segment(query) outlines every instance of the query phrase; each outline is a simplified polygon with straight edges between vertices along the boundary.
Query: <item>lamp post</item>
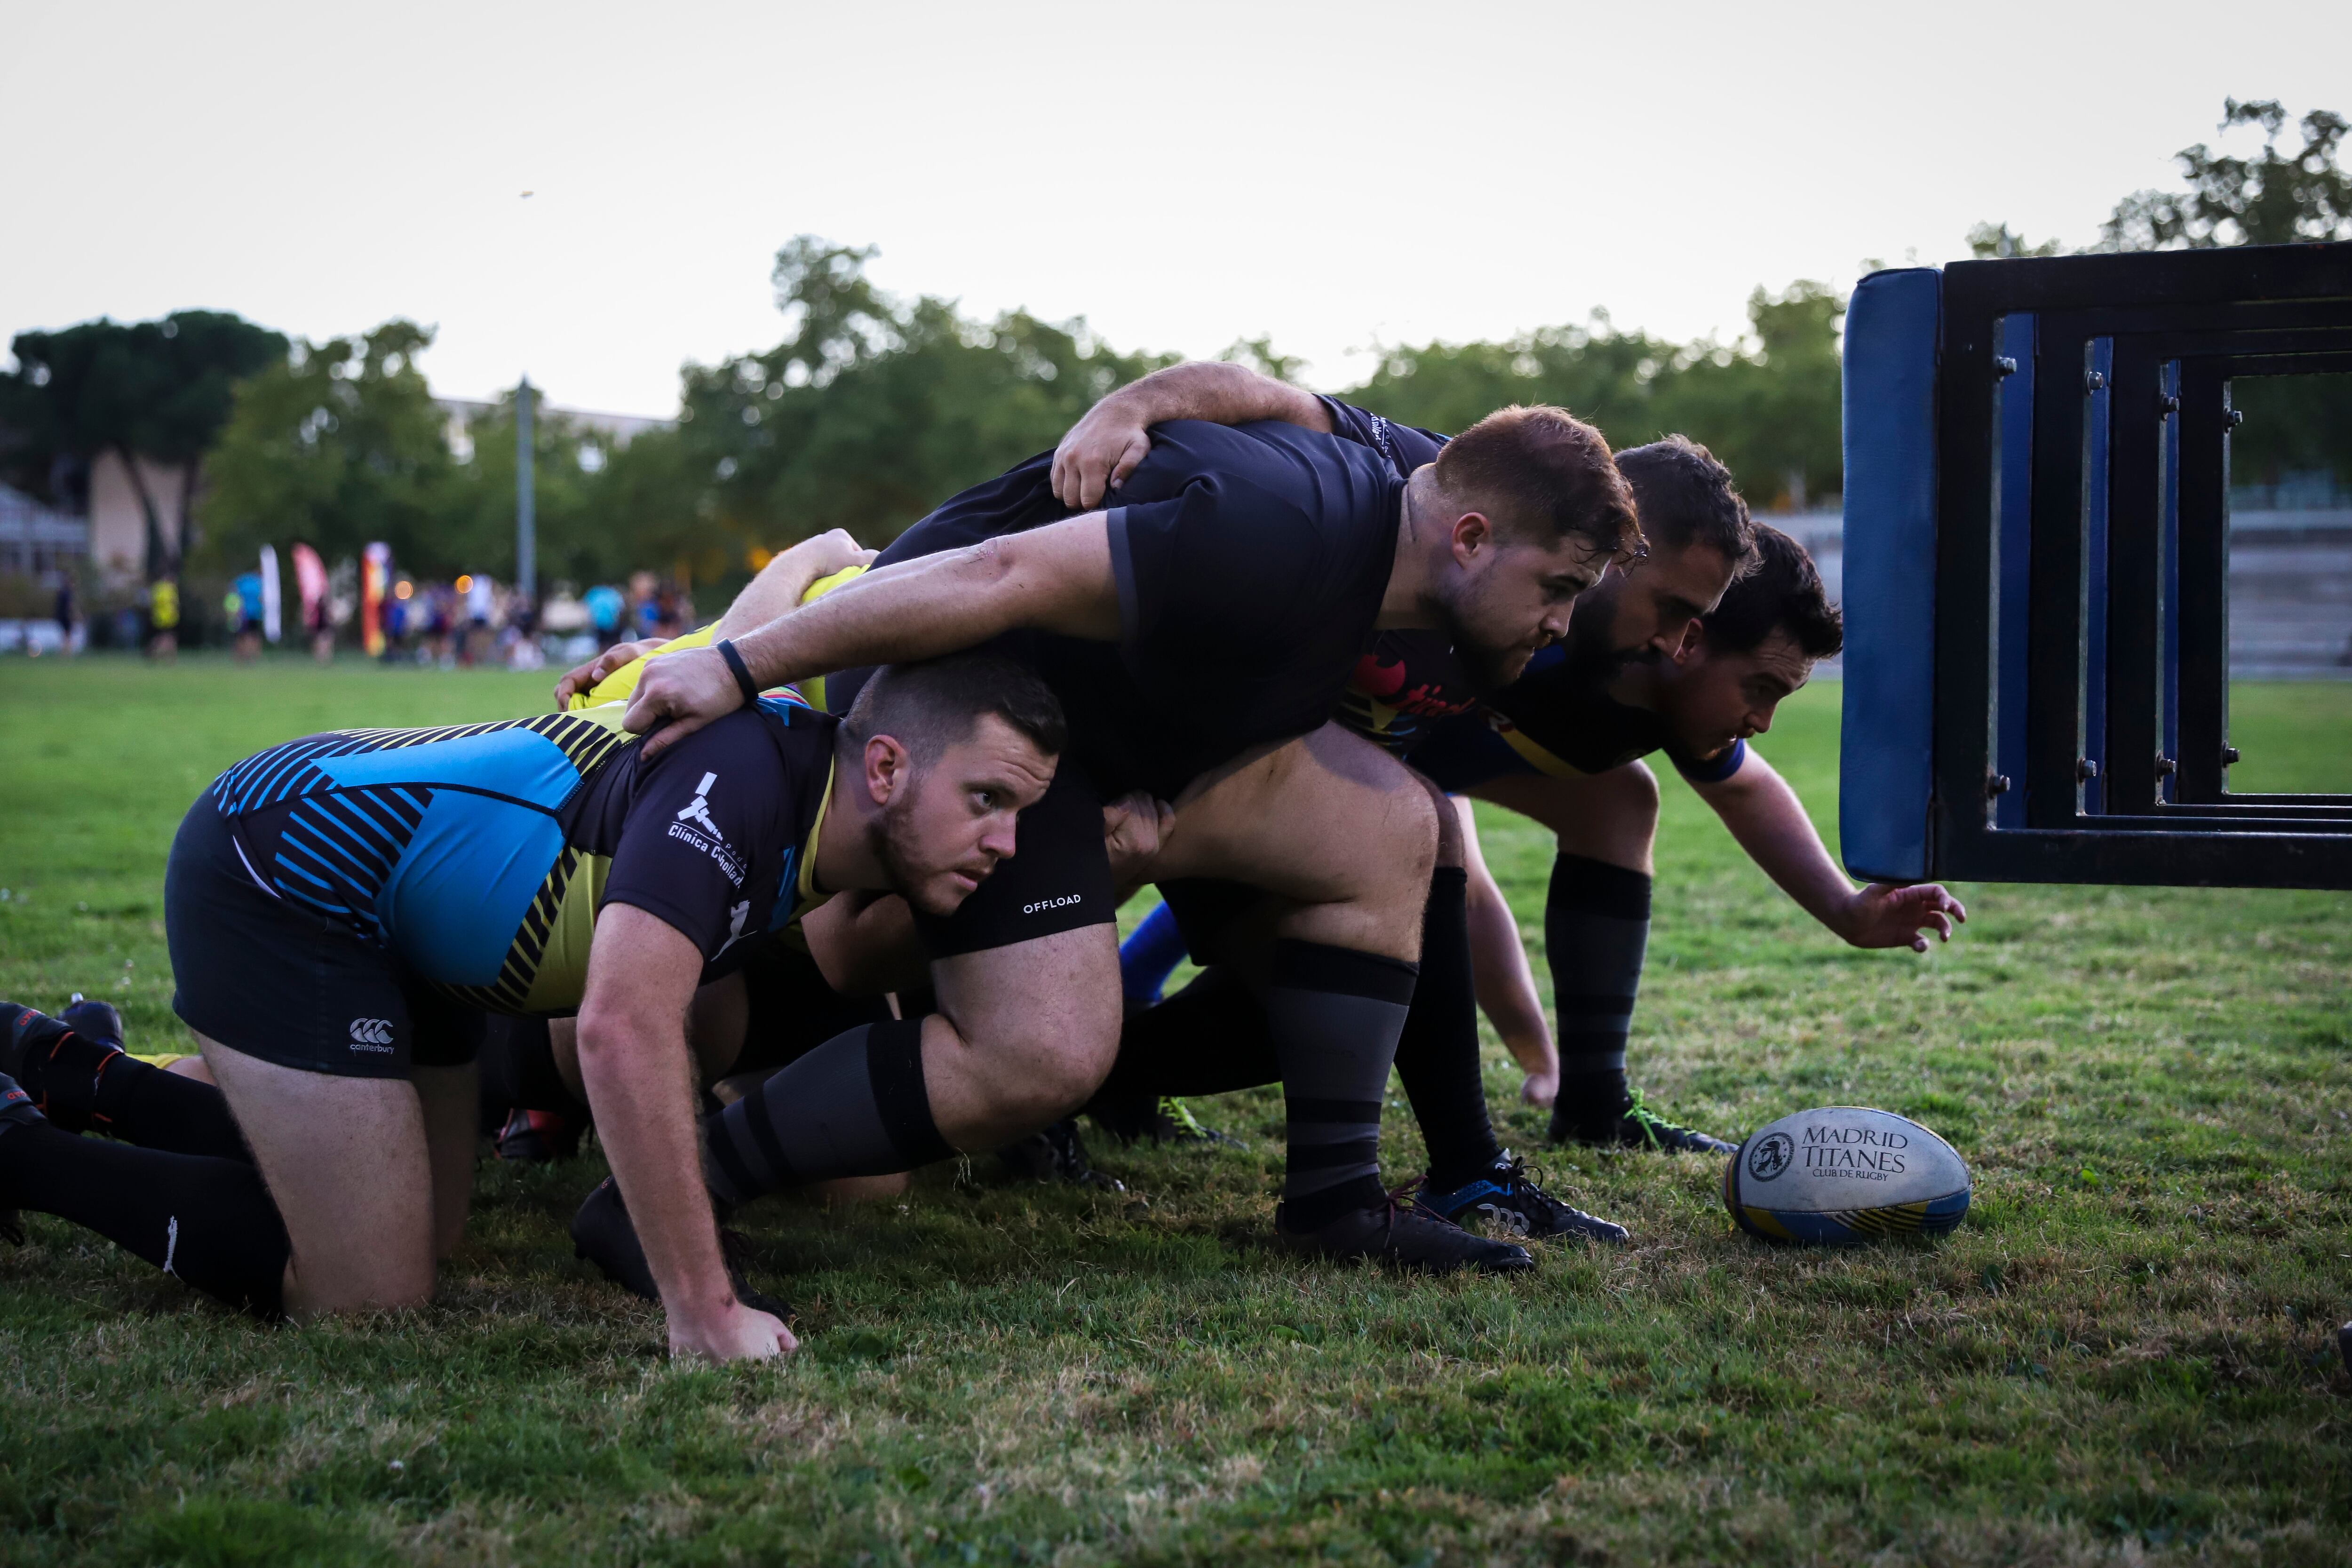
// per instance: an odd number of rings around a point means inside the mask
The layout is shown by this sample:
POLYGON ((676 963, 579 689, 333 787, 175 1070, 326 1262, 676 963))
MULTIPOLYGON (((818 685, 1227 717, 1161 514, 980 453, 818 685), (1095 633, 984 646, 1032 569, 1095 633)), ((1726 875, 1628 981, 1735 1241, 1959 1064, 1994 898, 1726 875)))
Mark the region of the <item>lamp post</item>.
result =
POLYGON ((535 491, 533 469, 533 390, 526 374, 520 383, 517 395, 517 543, 516 590, 526 605, 535 606, 536 596, 535 550, 535 491))

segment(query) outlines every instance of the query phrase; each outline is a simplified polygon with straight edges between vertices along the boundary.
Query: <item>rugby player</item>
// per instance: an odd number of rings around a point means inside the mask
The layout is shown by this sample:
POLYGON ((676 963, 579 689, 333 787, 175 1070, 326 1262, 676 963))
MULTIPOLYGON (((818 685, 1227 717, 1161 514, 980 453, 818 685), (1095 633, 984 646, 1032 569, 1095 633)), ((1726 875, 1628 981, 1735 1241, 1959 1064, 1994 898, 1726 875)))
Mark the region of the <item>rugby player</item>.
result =
MULTIPOLYGON (((1966 918, 1940 889, 1855 889, 1837 870, 1785 782, 1745 742, 1769 729, 1779 702, 1804 683, 1815 659, 1840 651, 1839 620, 1801 547, 1778 530, 1759 526, 1757 565, 1732 585, 1682 658, 1645 669, 1612 689, 1642 698, 1657 721, 1649 732, 1762 867, 1809 910, 1861 910, 1833 928, 1860 946, 1926 946, 1925 930, 1948 937, 1950 927, 1936 917, 1966 918)), ((1212 969, 1166 1002, 1129 1019, 1118 1061, 1093 1110, 1151 1104, 1156 1097, 1221 1092, 1266 1081, 1269 1060, 1262 1025, 1246 996, 1212 969)), ((1446 1157, 1472 1163, 1495 1142, 1485 1107, 1475 1040, 1428 1060, 1413 1104, 1432 1152, 1432 1170, 1415 1201, 1517 1234, 1529 1234, 1528 1205, 1507 1178, 1483 1174, 1451 1187, 1444 1185, 1446 1157)), ((1491 928, 1475 928, 1474 937, 1496 968, 1516 963, 1516 991, 1507 996, 1549 1051, 1550 1042, 1515 926, 1497 939, 1491 928)), ((1474 733, 1430 760, 1433 770, 1456 783, 1513 775, 1502 748, 1484 746, 1474 733)), ((1154 986, 1182 955, 1139 942, 1128 983, 1139 991, 1154 986)), ((1668 1127, 1659 1147, 1704 1148, 1703 1135, 1668 1127)), ((1476 853, 1473 836, 1471 872, 1498 907, 1501 900, 1476 853)), ((1517 1052, 1531 1081, 1557 1062, 1517 1052)), ((1610 955, 1606 929, 1578 938, 1610 955)), ((1592 920, 1631 917, 1598 910, 1592 920)), ((1439 726, 1441 739, 1464 720, 1439 726)))
MULTIPOLYGON (((1939 887, 1855 889, 1832 861, 1788 785, 1714 716, 1680 743, 1656 709, 1663 692, 1727 694, 1766 727, 1772 710, 1839 641, 1835 616, 1802 550, 1782 535, 1773 548, 1787 563, 1718 629, 1715 680, 1679 684, 1674 676, 1737 573, 1756 568, 1755 528, 1727 469, 1694 442, 1673 437, 1618 454, 1651 543, 1648 555, 1615 570, 1580 603, 1564 646, 1541 651, 1506 689, 1486 689, 1441 641, 1422 631, 1385 632, 1349 683, 1344 720, 1410 760, 1454 796, 1461 829, 1480 998, 1527 1071, 1526 1097, 1554 1106, 1553 1140, 1664 1149, 1728 1149, 1719 1140, 1665 1122, 1627 1085, 1623 1052, 1646 940, 1657 784, 1639 757, 1662 749, 1717 807, 1750 854, 1808 910, 1856 946, 1925 946, 1927 930, 1947 939, 1961 907, 1939 887), (1552 827, 1560 839, 1547 910, 1547 948, 1569 1047, 1564 1063, 1544 1025, 1514 921, 1479 858, 1465 794, 1508 806, 1552 827), (1756 667, 1726 682, 1730 654, 1756 667)), ((1092 505, 1124 483, 1158 419, 1278 419, 1406 448, 1418 460, 1445 440, 1230 364, 1186 364, 1158 373, 1104 398, 1056 448, 1055 477, 1065 500, 1092 505)), ((1495 1146, 1482 1100, 1451 1067, 1475 1027, 1455 1009, 1424 1031, 1415 1019, 1397 1054, 1397 1068, 1430 1139, 1433 1173, 1423 1196, 1448 1213, 1515 1201, 1525 1176, 1495 1146)), ((1543 1234, 1547 1206, 1533 1192, 1518 1219, 1543 1234)), ((1453 906, 1444 870, 1432 894, 1431 921, 1453 906)), ((1129 975, 1129 993, 1156 993, 1154 976, 1129 975)), ((1136 1121, 1131 1100, 1110 1110, 1114 1120, 1136 1121)))
POLYGON ((774 1355, 795 1345, 781 1318, 738 1299, 723 1262, 700 1171, 683 1021, 698 985, 725 976, 803 910, 838 889, 886 889, 930 917, 947 917, 1014 851, 1017 814, 1046 794, 1067 735, 1059 702, 1036 677, 1007 659, 976 653, 881 669, 840 720, 772 693, 656 752, 618 729, 615 710, 443 729, 337 731, 278 745, 226 771, 190 810, 174 842, 164 890, 177 1013, 195 1034, 219 1089, 154 1069, 27 1007, 0 1010, 0 1203, 85 1224, 225 1301, 271 1317, 422 1304, 462 1226, 470 1189, 476 1105, 472 1060, 488 1016, 578 1012, 579 1075, 666 1307, 673 1352, 725 1359, 774 1355), (82 1126, 110 1131, 128 1143, 71 1137, 82 1126))
POLYGON ((1044 673, 1071 711, 1071 760, 1043 803, 1023 816, 1017 871, 943 921, 919 915, 940 1011, 885 1045, 900 1065, 885 1068, 870 1038, 814 1051, 720 1116, 710 1138, 714 1190, 727 1202, 824 1177, 896 1171, 952 1150, 995 1147, 1065 1115, 1089 1098, 1116 1053, 1121 1000, 1098 803, 1137 788, 1175 804, 1154 870, 1162 885, 1225 882, 1195 906, 1203 924, 1223 927, 1268 1007, 1286 1088, 1292 1154, 1276 1227, 1286 1242, 1331 1257, 1376 1256, 1427 1268, 1526 1268, 1528 1256, 1388 1204, 1375 1159, 1381 1097, 1417 974, 1438 813, 1403 767, 1328 721, 1357 658, 1379 627, 1430 627, 1501 681, 1566 628, 1570 603, 1639 538, 1626 493, 1599 435, 1557 409, 1507 409, 1464 434, 1438 462, 1402 468, 1389 452, 1285 424, 1160 424, 1111 510, 1079 512, 1055 498, 1049 454, 956 498, 900 538, 856 582, 752 631, 652 661, 627 716, 657 747, 738 705, 759 683, 833 671, 835 702, 857 687, 859 666, 976 645, 1013 650, 1044 673), (787 1144, 782 1127, 812 1113, 838 1127, 896 1128, 917 1136, 787 1144))

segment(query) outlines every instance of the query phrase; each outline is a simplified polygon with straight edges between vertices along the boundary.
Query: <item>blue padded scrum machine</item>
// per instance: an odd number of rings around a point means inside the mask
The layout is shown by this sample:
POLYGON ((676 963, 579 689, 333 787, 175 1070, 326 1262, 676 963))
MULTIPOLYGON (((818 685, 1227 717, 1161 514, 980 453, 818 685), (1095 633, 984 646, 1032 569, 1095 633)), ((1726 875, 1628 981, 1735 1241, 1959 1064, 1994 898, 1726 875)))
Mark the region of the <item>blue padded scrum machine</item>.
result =
POLYGON ((2236 794, 2229 788, 2229 500, 2233 380, 2352 372, 2352 243, 1994 260, 1879 272, 1862 280, 1848 309, 1843 384, 1845 663, 1841 832, 1848 868, 1868 879, 2352 888, 2352 795, 2236 794))

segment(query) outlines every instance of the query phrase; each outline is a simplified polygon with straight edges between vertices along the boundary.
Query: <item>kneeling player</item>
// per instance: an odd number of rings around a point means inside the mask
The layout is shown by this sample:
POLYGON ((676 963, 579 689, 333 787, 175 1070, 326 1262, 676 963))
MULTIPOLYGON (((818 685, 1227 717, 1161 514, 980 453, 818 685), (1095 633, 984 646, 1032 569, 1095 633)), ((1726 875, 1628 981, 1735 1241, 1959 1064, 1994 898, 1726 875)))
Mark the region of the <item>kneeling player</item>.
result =
POLYGON ((819 897, 841 889, 887 889, 922 910, 949 914, 1013 851, 1017 812, 1044 796, 1065 741, 1060 705, 1034 677, 1002 659, 969 655, 886 669, 841 721, 772 694, 653 756, 593 713, 431 730, 335 731, 276 747, 228 770, 191 810, 173 847, 164 898, 180 1016, 194 1032, 234 1121, 187 1102, 208 1089, 154 1070, 27 1008, 0 1014, 0 1205, 56 1214, 92 1227, 225 1300, 270 1317, 421 1304, 461 1228, 472 1175, 475 1047, 486 1014, 578 1012, 582 1077, 668 1312, 672 1349, 727 1359, 793 1348, 783 1323, 739 1301, 723 1266, 701 1176, 683 1025, 691 997, 819 897), (147 1148, 79 1140, 42 1122, 42 1107, 147 1148))

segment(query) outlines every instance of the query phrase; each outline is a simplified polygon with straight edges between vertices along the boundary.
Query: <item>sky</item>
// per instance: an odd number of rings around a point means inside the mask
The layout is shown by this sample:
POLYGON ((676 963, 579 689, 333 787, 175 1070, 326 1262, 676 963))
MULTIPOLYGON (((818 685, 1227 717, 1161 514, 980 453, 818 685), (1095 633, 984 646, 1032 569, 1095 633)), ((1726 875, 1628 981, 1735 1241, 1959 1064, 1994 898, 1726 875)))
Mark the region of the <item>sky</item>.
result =
POLYGON ((2323 3, 1853 5, 1226 5, 572 4, 215 5, 0 0, 0 342, 26 329, 218 308, 315 340, 404 316, 438 330, 425 368, 441 395, 487 398, 527 374, 559 405, 661 416, 676 410, 679 365, 767 348, 782 334, 768 276, 777 247, 799 232, 880 247, 869 273, 887 289, 1087 322, 1117 346, 1204 355, 1263 334, 1327 389, 1361 379, 1379 344, 1496 337, 1607 310, 1614 322, 1678 338, 1739 333, 1752 289, 1964 256, 1971 224, 2003 219, 2031 237, 2088 243, 2120 195, 2177 181, 2171 153, 2212 135, 2227 94, 2352 111, 2352 4, 2323 3))

